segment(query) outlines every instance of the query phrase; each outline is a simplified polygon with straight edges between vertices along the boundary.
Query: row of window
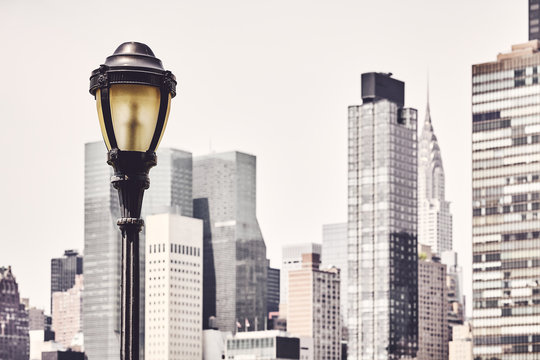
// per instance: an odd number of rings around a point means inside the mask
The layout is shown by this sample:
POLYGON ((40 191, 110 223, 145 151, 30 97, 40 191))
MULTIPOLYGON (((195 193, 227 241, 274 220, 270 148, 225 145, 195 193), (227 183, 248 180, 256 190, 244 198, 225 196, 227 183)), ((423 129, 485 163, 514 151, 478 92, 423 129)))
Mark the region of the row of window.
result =
POLYGON ((478 208, 473 209, 473 216, 477 217, 485 215, 486 216, 500 214, 507 214, 513 212, 520 212, 518 213, 529 211, 533 211, 540 210, 540 202, 530 203, 531 206, 529 208, 528 204, 519 204, 511 206, 507 205, 507 206, 500 207, 478 208))
MULTIPOLYGON (((170 243, 170 252, 173 253, 187 255, 201 257, 201 252, 199 247, 190 246, 186 245, 174 244, 170 243)), ((160 244, 153 244, 149 245, 149 254, 155 253, 159 253, 166 252, 166 243, 160 244)))
POLYGON ((538 66, 531 66, 520 69, 499 71, 497 72, 491 72, 483 74, 474 75, 472 79, 473 84, 476 84, 489 81, 493 81, 505 79, 516 78, 536 74, 538 73, 538 66))

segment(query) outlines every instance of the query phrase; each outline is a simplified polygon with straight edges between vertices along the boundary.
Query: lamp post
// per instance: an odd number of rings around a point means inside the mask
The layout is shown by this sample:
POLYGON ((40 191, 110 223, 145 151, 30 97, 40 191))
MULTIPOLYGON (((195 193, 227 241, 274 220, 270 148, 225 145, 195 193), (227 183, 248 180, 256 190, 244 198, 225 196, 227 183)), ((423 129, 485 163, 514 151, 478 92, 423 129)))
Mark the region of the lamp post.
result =
POLYGON ((117 223, 122 233, 121 360, 139 360, 139 297, 140 293, 139 244, 139 233, 144 223, 140 217, 144 191, 149 187, 149 169, 157 164, 156 150, 163 134, 169 113, 171 100, 176 94, 176 79, 170 71, 165 71, 161 62, 147 45, 135 42, 127 42, 120 45, 113 54, 106 59, 105 63, 92 72, 90 79, 90 93, 95 97, 101 130, 108 152, 107 163, 115 169, 110 183, 118 190, 121 216, 117 223))

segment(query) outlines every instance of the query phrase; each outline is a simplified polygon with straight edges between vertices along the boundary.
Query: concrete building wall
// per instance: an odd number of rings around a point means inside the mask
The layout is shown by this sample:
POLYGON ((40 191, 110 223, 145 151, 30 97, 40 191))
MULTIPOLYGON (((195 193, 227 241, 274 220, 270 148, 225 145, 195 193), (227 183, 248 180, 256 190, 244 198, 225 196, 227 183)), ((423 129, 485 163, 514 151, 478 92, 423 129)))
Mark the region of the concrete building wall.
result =
POLYGON ((297 337, 311 337, 313 341, 313 354, 315 360, 336 360, 341 359, 341 338, 340 303, 340 282, 339 269, 335 268, 320 270, 320 258, 318 254, 302 254, 302 268, 297 270, 289 270, 289 285, 287 331, 297 337))
POLYGON ((449 342, 449 360, 473 360, 473 348, 472 329, 470 323, 466 323, 462 325, 457 325, 453 327, 452 341, 449 342))
POLYGON ((202 245, 203 233, 201 220, 181 216, 174 214, 159 214, 147 217, 146 224, 146 282, 145 331, 146 337, 145 358, 155 360, 199 360, 203 357, 202 348, 203 344, 202 329, 202 280, 203 254, 202 245))
POLYGON ((74 286, 66 291, 53 293, 52 322, 52 329, 55 333, 55 341, 66 347, 70 347, 76 335, 81 332, 83 327, 82 320, 82 304, 84 288, 83 281, 83 275, 76 275, 74 286))
POLYGON ((419 341, 418 347, 417 360, 426 360, 437 359, 444 360, 448 359, 448 324, 446 274, 446 265, 440 263, 440 259, 432 253, 429 246, 422 245, 421 247, 418 265, 418 283, 419 341))

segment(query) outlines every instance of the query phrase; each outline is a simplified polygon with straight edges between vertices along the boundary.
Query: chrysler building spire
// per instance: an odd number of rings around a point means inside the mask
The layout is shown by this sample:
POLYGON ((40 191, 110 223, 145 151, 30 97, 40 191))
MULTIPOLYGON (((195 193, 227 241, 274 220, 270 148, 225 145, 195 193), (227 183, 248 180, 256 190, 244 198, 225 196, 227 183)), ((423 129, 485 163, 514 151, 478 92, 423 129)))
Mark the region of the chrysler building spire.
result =
POLYGON ((419 218, 418 239, 419 243, 431 246, 434 252, 439 253, 452 249, 452 222, 449 210, 449 204, 445 198, 445 178, 440 148, 433 127, 430 108, 429 89, 428 84, 426 112, 424 122, 419 140, 418 151, 418 206, 419 218))

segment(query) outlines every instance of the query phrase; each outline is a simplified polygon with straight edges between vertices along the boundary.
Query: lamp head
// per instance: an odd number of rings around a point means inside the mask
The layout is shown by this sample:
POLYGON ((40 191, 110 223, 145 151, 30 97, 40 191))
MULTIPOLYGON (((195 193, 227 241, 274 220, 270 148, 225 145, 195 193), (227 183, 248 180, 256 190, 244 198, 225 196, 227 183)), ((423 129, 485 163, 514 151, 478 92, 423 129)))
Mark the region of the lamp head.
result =
POLYGON ((170 109, 170 101, 176 94, 176 77, 169 71, 165 71, 161 62, 147 45, 136 42, 127 42, 120 45, 113 54, 106 59, 105 63, 92 72, 90 79, 90 93, 95 96, 101 130, 108 150, 117 149, 121 151, 153 152, 157 149, 165 129, 170 109))

